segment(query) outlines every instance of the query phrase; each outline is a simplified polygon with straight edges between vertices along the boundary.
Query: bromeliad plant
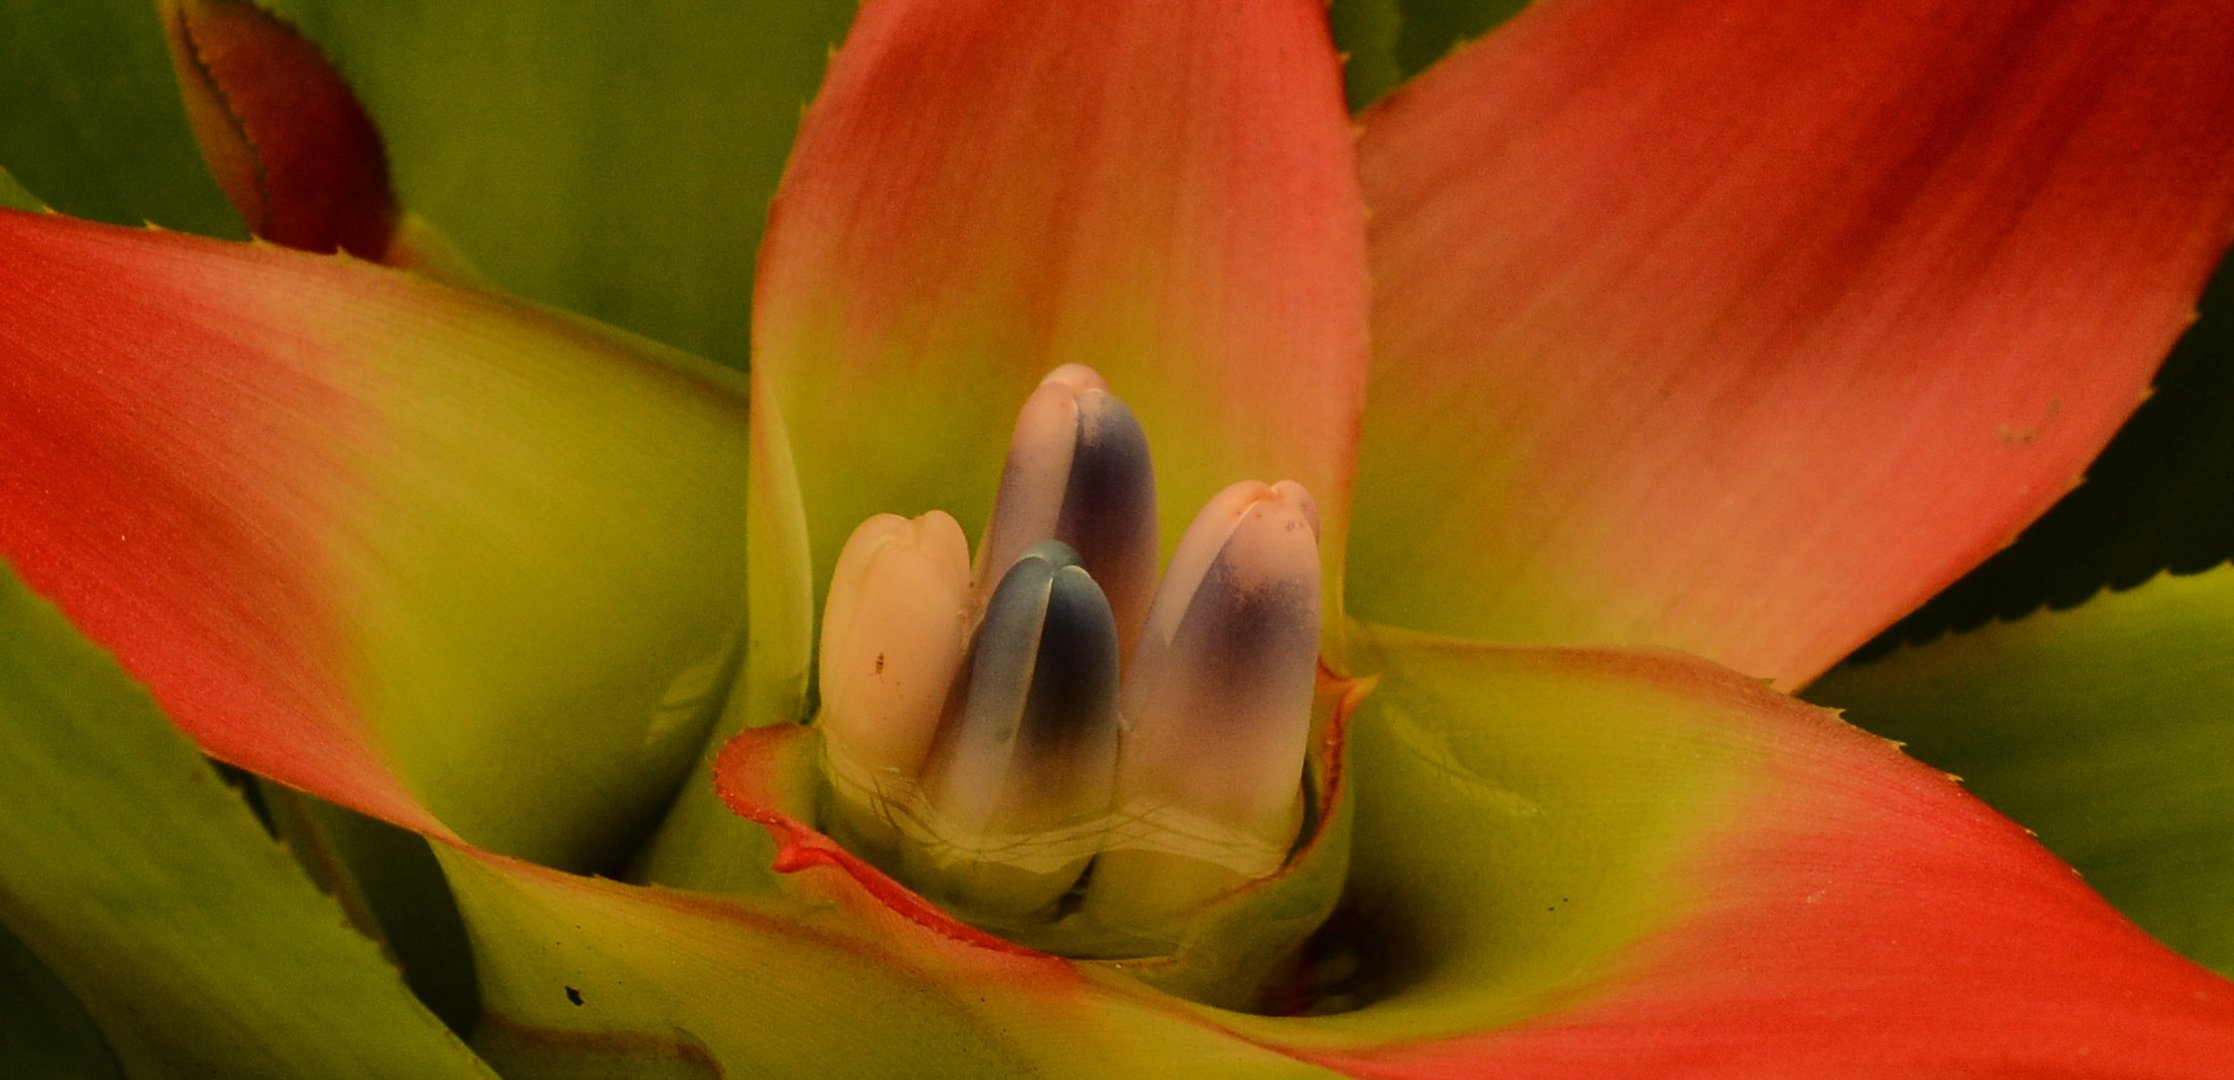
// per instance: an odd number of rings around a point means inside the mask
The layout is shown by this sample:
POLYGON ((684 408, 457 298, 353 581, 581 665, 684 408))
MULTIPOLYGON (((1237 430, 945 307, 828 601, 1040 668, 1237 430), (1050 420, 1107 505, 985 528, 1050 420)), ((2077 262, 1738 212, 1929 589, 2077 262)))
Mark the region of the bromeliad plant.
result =
MULTIPOLYGON (((2138 932, 2015 826, 1890 745, 1786 695, 2008 539, 2063 491, 2136 403, 2234 227, 2234 26, 2212 5, 1547 1, 1351 118, 1318 4, 868 0, 803 121, 761 243, 746 381, 645 339, 508 297, 394 196, 372 122, 303 39, 234 0, 174 0, 162 12, 197 138, 256 244, 0 210, 0 551, 21 581, 0 591, 5 968, 48 1053, 144 1075, 1219 1075, 1775 1075, 2050 1072, 2215 1076, 2234 1066, 2234 987, 2138 932), (409 847, 290 788, 428 837, 472 945, 471 1051, 426 1011, 161 721, 204 752, 269 780, 270 814, 363 925, 413 957, 409 847), (960 523, 992 522, 972 568, 960 523)), ((1948 676, 1911 656, 1848 689, 1925 708, 1948 676)), ((2022 666, 1991 673, 2003 701, 2027 702, 2022 666)), ((2023 717, 1945 719, 2023 739, 2023 717)))

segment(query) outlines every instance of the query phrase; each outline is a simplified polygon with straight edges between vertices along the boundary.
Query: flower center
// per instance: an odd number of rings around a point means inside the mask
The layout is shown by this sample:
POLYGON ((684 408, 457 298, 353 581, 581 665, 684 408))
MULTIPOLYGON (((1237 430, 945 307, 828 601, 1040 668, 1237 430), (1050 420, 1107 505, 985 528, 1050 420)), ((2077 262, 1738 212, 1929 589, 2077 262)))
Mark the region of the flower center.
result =
POLYGON ((1170 947, 1205 904, 1283 866, 1306 813, 1304 773, 1316 675, 1320 584, 1316 506, 1296 483, 1236 483, 1214 497, 1185 532, 1159 582, 1154 482, 1146 435, 1096 372, 1071 364, 1048 375, 1023 406, 974 571, 959 525, 938 510, 912 520, 882 514, 860 525, 840 555, 825 608, 819 671, 832 835, 962 919, 1028 944, 1076 954, 1129 955, 1170 947))

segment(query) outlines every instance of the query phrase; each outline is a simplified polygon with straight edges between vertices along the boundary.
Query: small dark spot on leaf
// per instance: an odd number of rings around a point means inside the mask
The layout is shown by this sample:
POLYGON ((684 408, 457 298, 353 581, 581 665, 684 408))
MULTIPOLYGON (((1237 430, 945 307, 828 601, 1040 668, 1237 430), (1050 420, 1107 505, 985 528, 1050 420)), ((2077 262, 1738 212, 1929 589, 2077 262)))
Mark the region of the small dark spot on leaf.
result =
POLYGON ((574 1005, 578 1007, 584 1004, 583 998, 579 990, 571 986, 565 986, 565 993, 569 1001, 574 1005))
POLYGON ((880 652, 875 659, 875 674, 881 675, 885 669, 886 663, 886 654, 880 652))

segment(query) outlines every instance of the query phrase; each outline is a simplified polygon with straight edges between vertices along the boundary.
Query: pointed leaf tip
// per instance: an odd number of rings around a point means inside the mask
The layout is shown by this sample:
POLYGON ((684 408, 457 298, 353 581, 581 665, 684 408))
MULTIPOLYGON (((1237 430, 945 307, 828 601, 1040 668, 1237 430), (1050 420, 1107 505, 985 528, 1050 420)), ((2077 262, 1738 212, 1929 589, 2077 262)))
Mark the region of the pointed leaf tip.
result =
POLYGON ((46 211, 46 205, 18 182, 4 168, 0 168, 0 207, 31 212, 46 211))
POLYGON ((397 225, 398 211, 380 134, 358 99, 318 47, 285 22, 245 0, 163 0, 163 13, 179 87, 197 140, 212 174, 254 234, 282 245, 318 252, 342 251, 376 261, 384 259, 397 225))
POLYGON ((587 323, 352 260, 0 210, 0 502, 0 554, 121 662, 210 754, 370 815, 428 833, 445 825, 486 846, 563 865, 606 859, 671 792, 699 747, 727 669, 747 583, 732 553, 745 528, 746 427, 741 389, 701 364, 587 323))
POLYGON ((1373 108, 1358 155, 1372 217, 1374 372, 1360 473, 1353 607, 1370 618, 1483 639, 1650 644, 1673 647, 1793 686, 1806 681, 2000 547, 2060 497, 2136 405, 2234 231, 2234 87, 2223 71, 2234 33, 2221 5, 1882 3, 1581 0, 1538 5, 1373 108))
POLYGON ((1847 707, 1852 722, 1908 745, 1911 755, 1966 778, 1967 789, 2032 830, 2109 900, 2163 942, 2223 974, 2234 974, 2234 805, 2227 798, 2227 761, 2234 758, 2234 729, 2226 703, 2234 686, 2234 566, 2190 576, 2163 576, 2128 591, 2102 594, 2075 608, 2041 613, 1908 647, 1876 661, 1838 668, 1810 690, 1810 697, 1847 707))

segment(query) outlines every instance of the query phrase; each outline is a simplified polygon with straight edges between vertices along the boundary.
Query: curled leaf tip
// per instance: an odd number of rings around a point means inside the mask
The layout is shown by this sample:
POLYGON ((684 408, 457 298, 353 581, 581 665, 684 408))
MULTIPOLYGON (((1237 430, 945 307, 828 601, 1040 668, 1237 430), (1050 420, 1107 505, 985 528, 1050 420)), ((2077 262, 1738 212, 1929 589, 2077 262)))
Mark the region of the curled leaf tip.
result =
POLYGON ((324 54, 292 26, 246 0, 163 0, 162 12, 178 82, 194 134, 213 176, 254 234, 285 246, 326 254, 339 249, 369 260, 385 261, 399 218, 382 141, 370 116, 324 54))

